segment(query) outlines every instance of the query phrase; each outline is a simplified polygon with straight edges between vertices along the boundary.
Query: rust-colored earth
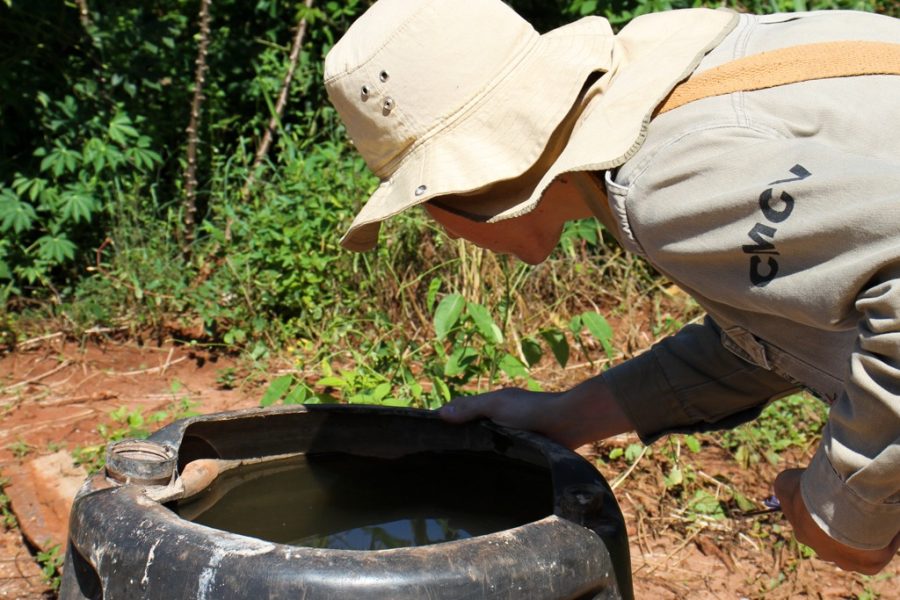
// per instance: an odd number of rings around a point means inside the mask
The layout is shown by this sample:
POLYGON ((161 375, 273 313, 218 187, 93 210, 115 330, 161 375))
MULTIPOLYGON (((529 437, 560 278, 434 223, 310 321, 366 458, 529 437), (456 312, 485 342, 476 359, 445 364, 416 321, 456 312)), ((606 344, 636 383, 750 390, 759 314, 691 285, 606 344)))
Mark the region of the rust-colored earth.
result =
MULTIPOLYGON (((95 339, 83 346, 59 335, 28 344, 0 358, 0 477, 21 526, 8 530, 0 523, 0 598, 9 600, 54 597, 41 575, 34 553, 64 542, 69 501, 85 475, 72 461, 73 450, 90 449, 106 442, 98 427, 106 427, 106 438, 125 427, 122 415, 139 413, 147 419, 156 414, 170 420, 188 405, 197 412, 213 412, 257 406, 262 388, 261 377, 251 377, 232 359, 184 346, 139 346, 133 341, 95 339)), ((663 465, 654 456, 639 461, 615 489, 629 528, 636 597, 641 599, 842 598, 900 600, 900 558, 879 576, 867 577, 842 572, 834 566, 814 558, 802 558, 778 517, 764 515, 745 518, 697 518, 666 490, 663 465)), ((705 439, 701 451, 689 457, 692 470, 713 494, 732 486, 755 501, 771 494, 771 482, 779 469, 804 464, 808 456, 797 455, 777 467, 764 463, 745 471, 728 454, 705 439)), ((626 447, 637 439, 626 437, 579 449, 589 459, 607 454, 610 445, 626 447)), ((580 365, 552 378, 559 386, 586 378, 588 365, 580 365)), ((625 464, 618 460, 600 468, 611 482, 622 474, 625 464)), ((153 430, 165 423, 161 421, 148 426, 153 430)))

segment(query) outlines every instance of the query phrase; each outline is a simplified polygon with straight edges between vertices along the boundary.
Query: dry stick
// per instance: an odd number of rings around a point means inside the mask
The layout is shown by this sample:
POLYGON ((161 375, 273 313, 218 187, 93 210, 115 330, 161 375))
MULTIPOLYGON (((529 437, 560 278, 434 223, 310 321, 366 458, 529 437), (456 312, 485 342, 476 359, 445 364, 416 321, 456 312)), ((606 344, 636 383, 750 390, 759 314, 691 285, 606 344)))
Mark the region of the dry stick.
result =
POLYGON ((56 373, 69 366, 73 362, 70 360, 65 360, 55 368, 47 372, 32 378, 12 385, 4 388, 0 388, 3 393, 8 393, 8 392, 37 382, 56 373))
POLYGON ((151 374, 159 372, 163 372, 169 367, 184 361, 188 359, 188 357, 181 357, 173 361, 169 362, 161 366, 125 372, 110 372, 109 375, 120 376, 132 376, 146 374, 151 374))
MULTIPOLYGON (((702 527, 692 532, 693 533, 678 546, 667 555, 659 562, 643 574, 643 576, 648 576, 661 567, 666 566, 669 560, 678 553, 685 549, 704 529, 702 527)), ((646 562, 634 571, 636 573, 644 568, 648 564, 646 562)))
POLYGON ((76 0, 76 5, 78 6, 79 14, 79 18, 82 25, 86 32, 90 33, 93 28, 93 23, 91 19, 87 0, 76 0))
POLYGON ((129 330, 127 326, 109 327, 101 327, 97 326, 88 329, 84 331, 84 334, 91 335, 98 335, 108 333, 116 333, 129 330))
POLYGON ((187 155, 187 162, 184 174, 185 195, 182 249, 184 255, 189 257, 192 241, 193 243, 196 210, 197 166, 197 148, 199 141, 199 132, 204 86, 207 69, 207 59, 210 31, 210 9, 211 0, 200 0, 199 26, 200 32, 196 65, 194 88, 189 125, 186 130, 188 136, 187 155))
POLYGON ((647 452, 649 446, 644 446, 644 447, 639 455, 626 471, 615 479, 610 485, 611 489, 615 490, 622 483, 627 479, 647 452))
POLYGON ((30 346, 40 344, 41 342, 51 340, 66 335, 62 332, 57 332, 55 333, 49 334, 29 339, 17 344, 17 348, 20 350, 23 350, 30 346))
POLYGON ((161 375, 165 375, 167 368, 172 364, 171 360, 175 350, 175 346, 172 346, 167 356, 165 363, 162 368, 161 375))
POLYGON ((739 539, 745 541, 753 547, 756 552, 760 552, 760 548, 758 544, 741 531, 738 534, 739 539))
MULTIPOLYGON (((275 106, 266 130, 255 154, 254 161, 249 175, 242 189, 242 198, 246 200, 255 181, 256 174, 268 152, 274 137, 275 129, 279 124, 288 100, 290 87, 300 54, 307 27, 307 20, 304 15, 297 27, 289 57, 289 62, 275 106)), ((308 10, 312 8, 313 0, 305 0, 304 4, 308 10)), ((230 233, 230 229, 227 229, 226 234, 230 233)), ((230 239, 227 234, 226 239, 230 239)))
POLYGON ((642 506, 637 503, 630 493, 625 492, 625 496, 631 504, 635 512, 637 536, 637 543, 639 547, 644 555, 649 555, 651 551, 644 538, 644 511, 642 510, 642 506))
POLYGON ((116 393, 102 392, 100 393, 70 397, 64 397, 46 401, 38 401, 37 406, 41 407, 60 406, 85 403, 90 403, 116 399, 119 397, 116 393))

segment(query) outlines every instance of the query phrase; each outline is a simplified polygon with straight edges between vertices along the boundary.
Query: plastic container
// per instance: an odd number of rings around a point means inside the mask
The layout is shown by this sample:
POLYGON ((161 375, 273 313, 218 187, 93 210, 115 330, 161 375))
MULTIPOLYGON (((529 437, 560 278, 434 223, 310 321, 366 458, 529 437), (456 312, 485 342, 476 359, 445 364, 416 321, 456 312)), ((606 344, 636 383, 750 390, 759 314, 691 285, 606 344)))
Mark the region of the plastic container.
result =
POLYGON ((446 424, 428 411, 352 406, 318 405, 242 411, 190 418, 166 426, 146 440, 122 442, 109 446, 106 472, 95 475, 85 483, 74 501, 60 596, 62 600, 288 598, 418 599, 537 598, 545 599, 632 598, 628 543, 622 516, 612 492, 597 470, 580 456, 538 435, 502 428, 484 420, 459 426, 446 424), (409 486, 408 505, 428 498, 440 473, 463 500, 471 488, 470 507, 491 506, 501 530, 451 526, 456 516, 443 521, 445 531, 466 539, 372 550, 320 547, 323 538, 298 546, 279 538, 278 522, 303 518, 326 529, 329 500, 307 505, 277 490, 292 486, 270 477, 299 460, 314 465, 333 464, 357 465, 337 480, 357 486, 337 497, 356 499, 370 512, 379 510, 379 473, 392 473, 393 485, 409 486), (230 527, 213 527, 199 523, 237 488, 240 492, 230 527), (509 527, 504 519, 520 519, 531 514, 535 519, 509 527), (402 464, 400 475, 389 467, 402 464))

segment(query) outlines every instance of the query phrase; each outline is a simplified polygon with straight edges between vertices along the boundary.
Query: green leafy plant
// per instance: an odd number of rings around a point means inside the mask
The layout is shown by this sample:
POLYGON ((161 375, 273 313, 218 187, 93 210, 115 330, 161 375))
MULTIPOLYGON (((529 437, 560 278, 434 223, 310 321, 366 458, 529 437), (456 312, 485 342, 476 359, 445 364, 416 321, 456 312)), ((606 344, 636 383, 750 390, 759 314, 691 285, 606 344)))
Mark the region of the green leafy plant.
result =
POLYGON ((11 508, 9 496, 4 491, 4 487, 8 484, 9 480, 7 478, 0 476, 0 523, 2 523, 4 530, 8 530, 16 528, 18 524, 16 517, 11 508))
POLYGON ((32 446, 23 440, 19 439, 17 441, 12 443, 7 446, 16 458, 22 459, 32 452, 34 450, 33 446, 32 446))
POLYGON ((41 569, 41 575, 44 582, 49 586, 52 591, 58 592, 61 582, 61 568, 63 564, 64 557, 59 544, 54 544, 46 550, 39 551, 36 555, 36 559, 41 569))
POLYGON ((121 190, 139 187, 162 160, 159 154, 150 148, 151 138, 140 134, 129 116, 119 108, 110 114, 98 114, 83 124, 83 129, 65 129, 80 111, 74 96, 66 96, 63 100, 52 101, 45 95, 37 94, 46 116, 48 135, 47 144, 35 147, 34 156, 41 159, 37 173, 29 175, 17 171, 8 187, 0 185, 0 232, 6 240, 0 256, 0 276, 29 284, 48 283, 54 270, 74 261, 80 243, 99 243, 94 225, 115 207, 121 190))
MULTIPOLYGON (((495 386, 502 375, 512 382, 522 381, 529 389, 540 389, 540 384, 530 375, 530 369, 542 359, 546 345, 560 366, 565 366, 571 349, 565 331, 545 328, 536 336, 524 336, 518 346, 518 356, 509 350, 504 332, 487 307, 477 302, 467 300, 459 293, 449 293, 437 302, 440 279, 433 279, 428 288, 427 305, 433 307, 434 338, 429 344, 417 345, 408 339, 401 344, 382 342, 367 350, 371 365, 361 362, 365 357, 357 353, 356 367, 335 369, 326 359, 319 365, 321 376, 312 384, 297 379, 291 374, 279 376, 270 383, 261 400, 261 405, 333 402, 436 408, 455 397, 495 386), (427 391, 409 364, 410 358, 417 358, 421 364, 419 371, 432 385, 427 391)), ((608 355, 614 354, 611 344, 612 330, 601 315, 586 311, 572 320, 568 331, 584 346, 583 334, 586 329, 603 347, 608 355)))
POLYGON ((827 408, 823 402, 805 394, 797 394, 778 400, 766 407, 758 418, 733 430, 723 432, 722 437, 723 445, 731 451, 738 463, 745 467, 765 460, 773 465, 777 465, 782 452, 790 448, 806 449, 817 440, 827 418, 827 408))

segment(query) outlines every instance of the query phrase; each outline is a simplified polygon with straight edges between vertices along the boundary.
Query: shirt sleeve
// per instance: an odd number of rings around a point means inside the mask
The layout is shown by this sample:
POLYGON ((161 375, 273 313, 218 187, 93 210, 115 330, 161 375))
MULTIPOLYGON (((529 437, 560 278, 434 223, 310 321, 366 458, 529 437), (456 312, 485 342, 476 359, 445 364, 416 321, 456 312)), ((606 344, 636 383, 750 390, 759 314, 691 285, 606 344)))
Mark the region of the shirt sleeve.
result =
POLYGON ((900 264, 882 275, 857 298, 856 307, 862 315, 856 347, 850 358, 850 374, 843 393, 832 406, 822 441, 801 482, 801 492, 812 517, 831 537, 844 544, 863 549, 880 549, 886 547, 900 530, 900 264))
POLYGON ((797 386, 772 372, 743 360, 722 346, 720 329, 708 317, 703 325, 688 325, 676 334, 663 340, 644 353, 611 369, 604 374, 604 379, 644 442, 649 444, 665 434, 680 432, 686 433, 731 428, 757 417, 768 402, 797 390, 797 386))

